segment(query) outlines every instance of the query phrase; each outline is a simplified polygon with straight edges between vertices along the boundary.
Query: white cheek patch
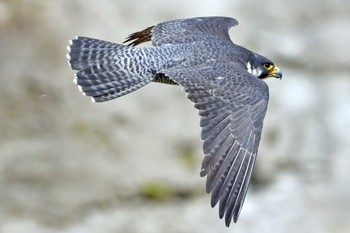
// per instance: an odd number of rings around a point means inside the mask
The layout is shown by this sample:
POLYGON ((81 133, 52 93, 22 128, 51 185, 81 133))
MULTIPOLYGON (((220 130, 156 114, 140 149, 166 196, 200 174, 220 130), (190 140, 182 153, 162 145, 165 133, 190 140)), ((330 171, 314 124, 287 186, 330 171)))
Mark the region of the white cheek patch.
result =
POLYGON ((256 77, 259 77, 261 75, 262 71, 258 69, 256 69, 248 62, 246 65, 247 71, 251 74, 256 77))
POLYGON ((246 65, 246 68, 249 73, 252 73, 252 67, 249 61, 246 65))
POLYGON ((260 77, 260 76, 262 73, 262 71, 258 69, 253 69, 253 73, 252 74, 256 77, 260 77))

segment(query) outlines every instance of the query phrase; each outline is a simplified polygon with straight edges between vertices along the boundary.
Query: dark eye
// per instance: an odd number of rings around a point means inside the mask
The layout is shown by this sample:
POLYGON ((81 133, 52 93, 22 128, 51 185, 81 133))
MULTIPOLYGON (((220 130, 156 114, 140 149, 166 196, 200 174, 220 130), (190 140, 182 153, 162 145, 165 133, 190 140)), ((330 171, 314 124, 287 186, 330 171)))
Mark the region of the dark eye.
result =
POLYGON ((266 63, 262 65, 264 66, 264 68, 268 70, 269 70, 274 66, 270 63, 266 63))

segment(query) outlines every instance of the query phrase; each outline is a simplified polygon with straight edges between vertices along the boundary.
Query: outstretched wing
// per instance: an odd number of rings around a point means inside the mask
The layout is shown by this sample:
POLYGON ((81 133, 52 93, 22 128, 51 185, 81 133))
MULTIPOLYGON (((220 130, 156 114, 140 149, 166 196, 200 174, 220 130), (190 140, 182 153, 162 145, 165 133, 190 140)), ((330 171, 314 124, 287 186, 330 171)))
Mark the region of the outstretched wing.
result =
POLYGON ((225 214, 225 222, 228 227, 232 219, 236 222, 244 201, 252 171, 256 158, 262 130, 264 117, 267 109, 269 94, 267 84, 251 75, 246 71, 232 64, 213 64, 209 66, 192 67, 187 69, 177 69, 165 71, 164 74, 183 86, 188 98, 193 102, 195 107, 199 110, 200 120, 200 126, 202 127, 201 138, 203 141, 203 151, 205 156, 202 163, 201 176, 207 176, 206 191, 211 193, 211 206, 214 207, 219 201, 219 215, 221 219, 225 214))
POLYGON ((229 33, 228 35, 229 28, 237 25, 238 21, 235 19, 227 17, 198 17, 196 18, 192 18, 169 21, 158 24, 154 26, 149 27, 141 31, 132 34, 128 37, 124 43, 128 42, 131 45, 137 45, 144 42, 151 41, 154 46, 159 46, 165 44, 171 44, 186 43, 195 41, 204 40, 211 38, 229 39, 229 33))

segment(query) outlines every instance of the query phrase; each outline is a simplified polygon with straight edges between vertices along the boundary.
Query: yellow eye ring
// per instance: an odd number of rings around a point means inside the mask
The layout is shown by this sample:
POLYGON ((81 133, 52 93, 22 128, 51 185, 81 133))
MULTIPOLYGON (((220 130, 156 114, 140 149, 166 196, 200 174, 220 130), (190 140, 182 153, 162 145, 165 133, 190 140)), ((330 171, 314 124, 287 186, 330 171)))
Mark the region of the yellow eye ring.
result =
POLYGON ((270 63, 267 63, 263 64, 264 68, 268 70, 271 70, 273 67, 274 66, 270 63))

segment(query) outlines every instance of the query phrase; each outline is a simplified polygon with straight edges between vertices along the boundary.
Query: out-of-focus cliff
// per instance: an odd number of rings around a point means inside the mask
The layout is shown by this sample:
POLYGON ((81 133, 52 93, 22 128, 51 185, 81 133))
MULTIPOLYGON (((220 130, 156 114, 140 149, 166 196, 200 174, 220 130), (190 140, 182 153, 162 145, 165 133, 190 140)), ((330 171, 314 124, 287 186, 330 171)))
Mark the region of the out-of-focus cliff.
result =
POLYGON ((350 45, 350 4, 349 0, 327 1, 305 0, 301 2, 277 0, 253 1, 228 0, 224 1, 165 1, 107 0, 47 1, 1 0, 0 5, 0 224, 0 233, 69 233, 150 232, 154 233, 181 232, 318 232, 346 233, 350 228, 350 81, 349 77, 350 45), (224 221, 218 219, 217 209, 209 207, 209 197, 204 190, 205 179, 198 177, 202 158, 199 123, 196 112, 179 87, 151 84, 132 94, 107 103, 97 104, 82 96, 72 82, 73 76, 65 57, 68 40, 77 35, 87 36, 120 42, 130 33, 169 19, 210 15, 223 15, 237 18, 241 24, 230 31, 231 37, 235 42, 272 59, 284 72, 283 80, 267 80, 270 87, 270 102, 254 176, 239 221, 228 229, 224 225, 224 221))

